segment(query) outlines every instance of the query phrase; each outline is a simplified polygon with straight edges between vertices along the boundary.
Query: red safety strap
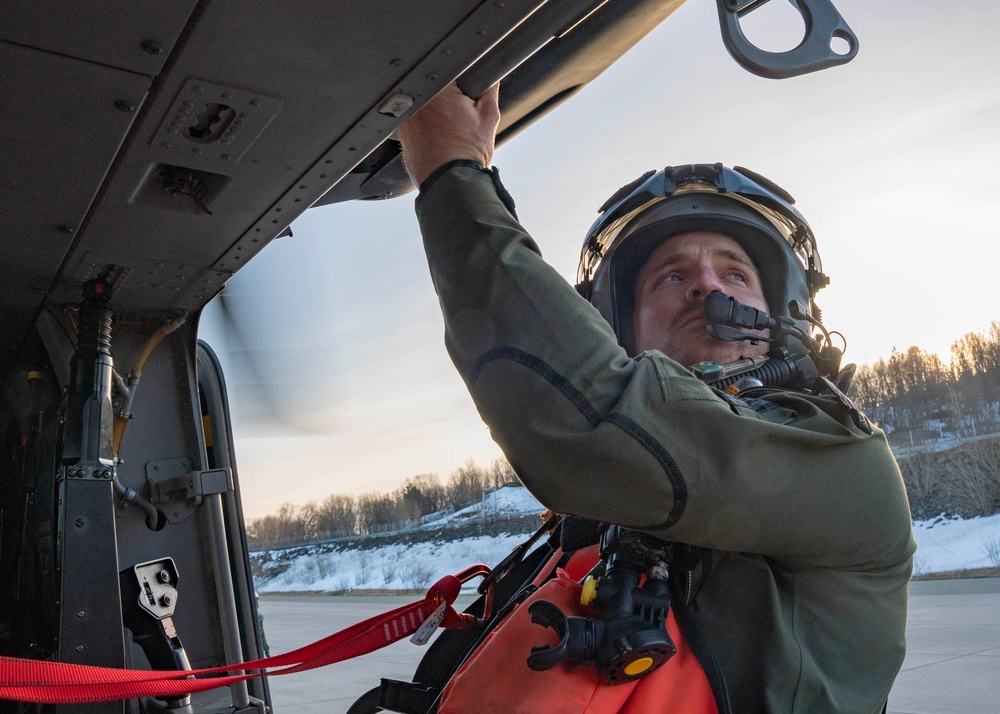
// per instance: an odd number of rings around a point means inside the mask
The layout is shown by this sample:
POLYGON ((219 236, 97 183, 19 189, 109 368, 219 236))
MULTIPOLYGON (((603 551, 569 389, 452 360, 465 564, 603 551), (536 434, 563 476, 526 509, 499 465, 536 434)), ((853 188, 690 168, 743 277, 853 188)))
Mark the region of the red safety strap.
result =
POLYGON ((444 577, 431 587, 424 599, 358 623, 309 645, 284 654, 243 663, 197 670, 154 671, 111 668, 0 656, 0 699, 47 704, 65 704, 120 700, 146 696, 161 697, 178 697, 225 686, 256 677, 282 675, 312 669, 369 653, 411 635, 440 607, 445 607, 441 626, 448 628, 470 627, 476 619, 456 612, 452 606, 464 582, 491 571, 486 565, 474 565, 458 574, 444 577), (224 676, 209 676, 227 672, 241 672, 224 676))

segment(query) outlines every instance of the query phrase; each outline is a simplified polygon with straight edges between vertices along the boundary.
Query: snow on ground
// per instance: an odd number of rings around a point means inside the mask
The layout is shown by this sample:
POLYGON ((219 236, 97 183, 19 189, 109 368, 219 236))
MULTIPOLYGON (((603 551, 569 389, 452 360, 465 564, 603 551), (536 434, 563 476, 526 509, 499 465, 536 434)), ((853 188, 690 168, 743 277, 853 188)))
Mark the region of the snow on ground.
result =
POLYGON ((922 574, 954 570, 994 567, 1000 567, 1000 514, 991 516, 969 519, 939 517, 926 521, 915 522, 913 528, 918 547, 914 562, 914 574, 922 574))
MULTIPOLYGON (((390 590, 425 589, 445 575, 456 574, 470 565, 480 563, 494 566, 517 545, 527 538, 523 535, 506 535, 498 537, 482 536, 447 542, 427 542, 409 545, 395 545, 367 550, 337 551, 327 553, 313 552, 296 558, 289 569, 265 583, 257 583, 258 592, 347 591, 361 589, 385 589, 390 590)), ((477 578, 469 584, 471 588, 477 587, 480 582, 477 578)))
POLYGON ((430 527, 445 525, 449 522, 453 522, 483 517, 484 513, 488 516, 500 516, 514 514, 542 513, 545 509, 531 494, 527 489, 521 486, 508 485, 497 489, 486 495, 483 501, 435 519, 432 515, 423 520, 423 526, 430 527))
MULTIPOLYGON (((495 536, 479 536, 450 541, 427 542, 405 545, 392 545, 364 550, 359 549, 327 552, 329 548, 311 547, 307 553, 296 558, 288 569, 273 578, 257 582, 258 592, 279 592, 425 589, 443 576, 457 573, 472 564, 483 563, 492 567, 510 553, 513 548, 527 539, 525 534, 495 536)), ((431 529, 487 518, 541 513, 546 509, 522 486, 505 486, 485 495, 482 502, 436 518, 425 519, 421 527, 431 529)), ((468 585, 469 590, 479 585, 478 578, 468 585)))
MULTIPOLYGON (((505 535, 500 537, 478 536, 458 540, 387 546, 373 549, 324 552, 322 548, 314 547, 293 560, 289 568, 272 579, 256 582, 259 592, 280 592, 424 589, 444 575, 457 573, 473 563, 495 564, 527 537, 523 535, 505 535)), ((914 562, 915 574, 1000 566, 1000 514, 989 517, 969 519, 939 517, 914 523, 914 534, 918 547, 914 562)), ((507 486, 489 495, 483 502, 428 523, 439 526, 450 520, 462 522, 483 515, 506 514, 539 513, 544 509, 524 488, 507 486)))

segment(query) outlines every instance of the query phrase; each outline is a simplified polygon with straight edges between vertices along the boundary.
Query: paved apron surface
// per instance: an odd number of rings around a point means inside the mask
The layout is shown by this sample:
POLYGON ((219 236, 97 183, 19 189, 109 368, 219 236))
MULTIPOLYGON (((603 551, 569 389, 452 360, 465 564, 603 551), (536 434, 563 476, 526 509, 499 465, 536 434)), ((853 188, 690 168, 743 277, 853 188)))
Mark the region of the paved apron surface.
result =
MULTIPOLYGON (((908 654, 889 701, 888 714, 974 714, 1000 711, 1000 578, 913 582, 907 628, 908 654)), ((424 650, 404 640, 376 653, 309 672, 270 679, 271 697, 276 714, 334 714, 345 712, 359 695, 378 684, 380 677, 409 680, 424 650)), ((260 606, 272 655, 286 652, 385 611, 416 600, 419 596, 354 597, 332 596, 262 596, 260 606)), ((468 603, 472 597, 461 596, 459 604, 468 603)))

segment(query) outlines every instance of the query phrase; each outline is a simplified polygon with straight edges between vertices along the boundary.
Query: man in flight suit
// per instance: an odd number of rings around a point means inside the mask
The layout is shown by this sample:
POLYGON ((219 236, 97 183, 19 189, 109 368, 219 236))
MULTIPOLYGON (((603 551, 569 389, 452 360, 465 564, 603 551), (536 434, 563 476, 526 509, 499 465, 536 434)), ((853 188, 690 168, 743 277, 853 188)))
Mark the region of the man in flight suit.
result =
POLYGON ((444 313, 447 348, 494 437, 529 490, 554 511, 621 525, 667 541, 692 545, 703 557, 684 599, 724 681, 714 692, 721 712, 881 712, 904 657, 907 590, 914 548, 905 490, 883 433, 870 425, 836 389, 756 390, 735 396, 711 388, 689 369, 694 362, 726 363, 784 348, 791 353, 808 352, 815 291, 824 284, 811 232, 783 190, 751 172, 707 165, 651 172, 611 197, 587 239, 576 291, 542 260, 537 246, 513 215, 513 203, 490 167, 499 117, 496 87, 474 101, 452 85, 399 129, 407 171, 420 190, 417 211, 432 277, 444 313), (729 342, 712 335, 702 306, 715 291, 785 321, 760 325, 729 342))

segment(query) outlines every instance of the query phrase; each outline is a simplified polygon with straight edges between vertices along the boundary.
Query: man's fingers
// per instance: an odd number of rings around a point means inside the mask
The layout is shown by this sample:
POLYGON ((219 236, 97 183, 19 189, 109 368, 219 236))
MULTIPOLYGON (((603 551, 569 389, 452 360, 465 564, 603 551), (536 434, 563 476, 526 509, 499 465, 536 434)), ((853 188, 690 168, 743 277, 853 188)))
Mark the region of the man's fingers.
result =
POLYGON ((499 99, 499 83, 496 83, 488 89, 475 101, 475 105, 481 116, 493 122, 493 128, 495 133, 496 126, 499 122, 500 114, 498 99, 499 99))
POLYGON ((486 167, 491 163, 496 129, 499 121, 498 86, 489 87, 478 100, 469 99, 453 81, 397 130, 397 135, 402 144, 405 158, 404 164, 415 184, 419 186, 435 169, 453 160, 472 160, 486 167))
POLYGON ((498 104, 499 86, 499 81, 485 91, 476 101, 477 104, 485 103, 494 104, 498 104))

